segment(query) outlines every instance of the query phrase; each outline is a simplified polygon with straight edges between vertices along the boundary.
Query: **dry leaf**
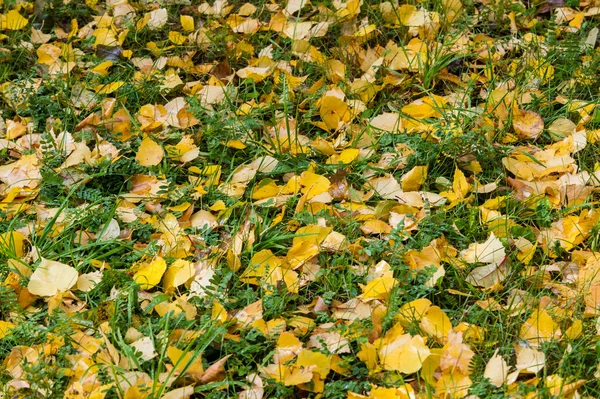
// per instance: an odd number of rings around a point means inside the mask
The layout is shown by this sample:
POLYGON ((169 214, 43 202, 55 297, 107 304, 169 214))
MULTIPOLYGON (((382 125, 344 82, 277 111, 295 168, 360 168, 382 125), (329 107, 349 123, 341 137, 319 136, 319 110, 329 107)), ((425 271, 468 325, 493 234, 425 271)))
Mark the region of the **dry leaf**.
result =
POLYGON ((147 137, 142 140, 139 148, 136 154, 136 161, 142 166, 155 166, 159 164, 162 160, 164 156, 164 151, 162 147, 158 144, 148 137, 147 137))
POLYGON ((61 262, 49 260, 45 258, 41 258, 41 262, 31 276, 27 287, 30 293, 34 295, 51 297, 55 295, 59 292, 64 292, 70 289, 77 283, 78 273, 76 269, 61 262))
POLYGON ((516 133, 520 138, 527 139, 535 139, 540 136, 544 128, 544 123, 540 115, 532 111, 518 109, 514 112, 512 125, 516 133))
POLYGON ((498 355, 498 350, 497 348, 493 355, 486 365, 484 373, 484 378, 489 379, 491 384, 496 387, 501 387, 506 381, 508 374, 508 364, 501 355, 498 355))
POLYGON ((225 371, 224 366, 227 360, 232 355, 228 355, 214 363, 206 369, 203 375, 200 379, 200 382, 206 384, 211 382, 218 381, 224 378, 225 371))
POLYGON ((506 254, 504 246, 500 240, 492 233, 488 239, 482 243, 474 243, 469 246, 469 248, 461 252, 460 256, 465 262, 472 263, 480 262, 481 263, 500 263, 505 258, 506 254))

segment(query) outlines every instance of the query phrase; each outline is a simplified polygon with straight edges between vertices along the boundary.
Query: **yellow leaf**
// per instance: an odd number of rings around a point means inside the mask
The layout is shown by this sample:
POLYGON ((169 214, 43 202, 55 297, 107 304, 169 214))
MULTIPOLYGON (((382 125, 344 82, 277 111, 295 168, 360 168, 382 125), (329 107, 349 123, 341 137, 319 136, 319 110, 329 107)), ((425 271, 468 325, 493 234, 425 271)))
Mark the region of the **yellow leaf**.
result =
POLYGON ((366 342, 368 343, 361 343, 361 350, 357 353, 357 357, 366 364, 369 371, 373 372, 377 371, 379 367, 377 363, 377 348, 373 344, 366 342))
POLYGON ((442 0, 442 5, 445 12, 444 19, 446 23, 451 23, 455 19, 457 15, 459 15, 463 7, 462 1, 458 0, 442 0))
POLYGON ((331 365, 330 357, 322 353, 313 351, 306 349, 304 349, 299 352, 295 365, 295 366, 300 367, 307 368, 313 372, 319 374, 321 378, 325 378, 330 370, 330 363, 331 365))
POLYGON ((392 231, 392 227, 389 224, 377 219, 371 219, 366 221, 361 227, 361 231, 365 234, 388 234, 392 231))
POLYGON ((44 64, 50 66, 57 63, 63 51, 58 47, 52 44, 42 44, 36 51, 38 58, 38 63, 44 64))
POLYGON ((221 211, 227 209, 226 205, 225 204, 222 200, 218 200, 210 206, 209 209, 216 212, 221 211))
POLYGON ((309 241, 302 241, 297 244, 293 245, 286 255, 287 263, 291 269, 295 269, 303 265, 307 261, 319 254, 320 250, 318 245, 313 242, 309 241))
POLYGON ((50 297, 55 295, 59 292, 65 292, 75 285, 78 277, 78 273, 76 269, 63 263, 42 258, 40 263, 31 276, 27 287, 30 293, 34 295, 50 297))
POLYGON ((93 68, 89 70, 102 76, 107 76, 109 73, 108 68, 110 68, 113 64, 113 62, 109 61, 104 61, 93 68))
POLYGON ((267 198, 271 198, 276 196, 280 193, 281 189, 272 179, 262 179, 257 185, 254 189, 252 193, 252 198, 256 200, 267 198))
POLYGON ((402 113, 417 119, 424 119, 437 117, 441 117, 441 109, 448 101, 442 97, 435 95, 422 97, 405 106, 401 109, 402 113))
POLYGON ((228 140, 225 144, 226 147, 237 149, 243 149, 247 147, 242 141, 236 139, 234 140, 228 140))
MULTIPOLYGON (((369 393, 368 399, 412 399, 416 397, 414 390, 410 385, 406 384, 400 387, 390 388, 386 388, 374 386, 369 393)), ((348 399, 354 399, 351 395, 350 397, 351 392, 349 390, 348 395, 349 393, 348 399)), ((364 397, 360 395, 356 397, 356 399, 364 397)))
POLYGON ((402 121, 397 113, 384 113, 377 116, 370 121, 369 125, 377 129, 392 133, 398 133, 401 128, 402 130, 402 121))
POLYGON ((113 47, 118 45, 118 39, 115 30, 111 28, 99 28, 94 30, 93 35, 95 38, 95 46, 101 45, 106 46, 113 47))
POLYGON ((184 31, 188 32, 192 32, 194 29, 194 19, 192 16, 184 15, 180 15, 180 22, 184 31))
POLYGON ((0 26, 2 30, 19 30, 24 28, 28 23, 28 19, 24 18, 17 10, 10 10, 7 14, 0 17, 1 22, 0 26))
POLYGON ((343 101, 337 97, 333 96, 326 96, 322 98, 320 106, 320 115, 328 130, 336 130, 344 124, 349 118, 348 105, 343 101))
POLYGON ((302 344, 298 338, 293 334, 289 332, 283 332, 279 337, 277 343, 274 361, 281 364, 286 362, 296 357, 302 348, 302 344))
POLYGON ((470 377, 459 372, 447 373, 442 373, 435 386, 435 391, 440 397, 449 398, 464 398, 468 395, 468 390, 472 384, 470 377))
POLYGON ((178 259, 168 268, 163 277, 163 288, 166 292, 170 292, 179 286, 183 284, 191 278, 194 277, 195 271, 194 265, 190 261, 182 259, 178 259))
POLYGON ((167 268, 166 263, 164 259, 159 257, 149 263, 143 264, 133 276, 133 280, 138 284, 142 290, 147 290, 152 288, 159 284, 167 268))
POLYGON ((558 118, 551 123, 548 127, 548 131, 550 134, 552 139, 556 140, 557 139, 562 139, 566 137, 571 135, 576 132, 577 128, 576 124, 570 120, 566 118, 558 118))
POLYGON ((496 263, 500 262, 505 258, 506 254, 504 246, 500 240, 492 233, 488 239, 482 243, 474 243, 469 246, 469 248, 461 252, 461 258, 468 263, 474 263, 478 262, 483 263, 496 263))
POLYGON ((407 327, 411 324, 415 322, 420 322, 427 311, 431 305, 431 301, 425 298, 420 298, 405 304, 400 308, 396 317, 398 321, 402 326, 407 327))
POLYGON ((330 185, 330 181, 326 177, 316 174, 312 172, 307 171, 302 173, 299 182, 302 187, 301 192, 306 194, 307 200, 309 200, 316 196, 325 192, 329 189, 330 185))
POLYGON ((471 185, 468 183, 464 174, 460 169, 456 168, 455 170, 453 183, 452 187, 454 192, 459 199, 463 199, 469 191, 471 189, 471 185))
POLYGON ((160 399, 189 399, 194 393, 194 386, 192 385, 182 387, 173 389, 161 396, 160 399))
POLYGON ((359 42, 363 42, 368 39, 372 38, 377 32, 377 25, 373 24, 368 24, 370 25, 362 26, 352 35, 356 38, 360 39, 359 42))
POLYGON ((580 12, 576 14, 575 14, 574 18, 569 22, 569 26, 574 28, 578 30, 580 29, 584 19, 586 13, 580 12))
POLYGON ((498 355, 498 350, 497 348, 492 357, 486 365, 483 377, 489 379, 491 384, 496 387, 501 387, 505 383, 508 373, 508 364, 501 355, 498 355))
POLYGON ((227 18, 227 23, 231 28, 233 32, 237 33, 252 34, 256 32, 260 29, 261 24, 258 19, 248 18, 243 18, 242 16, 234 14, 227 18))
POLYGON ((351 148, 353 149, 346 149, 342 151, 339 155, 338 162, 340 162, 344 164, 349 164, 357 159, 359 155, 359 149, 355 149, 351 148))
POLYGON ((378 300, 387 300, 393 288, 397 282, 391 275, 385 275, 372 280, 365 286, 361 285, 362 291, 363 293, 359 296, 363 301, 378 300))
POLYGON ((451 330, 452 326, 451 322, 448 316, 444 313, 442 309, 437 306, 430 306, 420 323, 420 326, 424 332, 433 337, 439 342, 443 343, 447 340, 449 331, 451 330))
POLYGON ((428 166, 416 166, 401 177, 402 190, 406 192, 409 191, 418 191, 427 178, 428 166))
POLYGON ((326 66, 326 74, 329 79, 334 83, 336 83, 341 80, 345 79, 346 66, 339 60, 328 60, 326 66))
POLYGON ((192 204, 186 201, 176 206, 171 206, 167 207, 167 209, 172 211, 179 212, 183 212, 187 210, 191 205, 192 204))
POLYGON ((499 287, 499 284, 504 281, 509 271, 507 262, 500 263, 493 263, 483 266, 477 267, 469 273, 465 281, 466 281, 474 286, 493 290, 499 287))
POLYGON ((173 365, 176 370, 180 372, 186 370, 186 374, 193 377, 200 378, 204 373, 201 357, 196 355, 193 351, 189 351, 185 352, 173 346, 168 346, 166 353, 169 359, 173 365), (194 359, 192 358, 197 357, 194 359))
POLYGON ((423 337, 419 335, 412 336, 409 334, 403 334, 402 328, 394 327, 387 332, 384 338, 375 341, 375 346, 381 345, 378 353, 382 368, 386 370, 391 370, 406 374, 411 374, 416 372, 421 369, 423 363, 430 355, 430 350, 425 344, 423 337))
POLYGON ((0 233, 0 249, 2 253, 8 255, 13 254, 20 258, 24 256, 24 246, 26 238, 23 234, 17 231, 8 231, 10 232, 0 233))
POLYGON ((292 242, 293 247, 303 242, 311 242, 317 245, 321 244, 332 230, 332 227, 325 227, 318 225, 307 225, 296 230, 296 232, 292 242))
POLYGON ((168 35, 169 40, 173 43, 177 45, 180 45, 186 42, 187 37, 179 32, 174 31, 170 31, 168 35))
POLYGON ((536 374, 544 368, 546 361, 544 352, 528 346, 517 343, 513 344, 517 357, 515 366, 518 370, 523 372, 536 374))
POLYGON ((577 319, 579 320, 574 320, 572 324, 565 332, 565 336, 570 339, 572 340, 576 339, 580 337, 583 331, 583 325, 582 320, 577 319))
POLYGON ((249 284, 258 285, 264 279, 270 276, 275 269, 282 265, 282 261, 269 250, 261 250, 252 257, 248 266, 240 276, 240 280, 249 284))
POLYGON ((164 151, 162 147, 150 138, 146 136, 142 141, 138 150, 136 154, 136 161, 142 166, 155 166, 159 164, 162 160, 164 156, 164 151))
POLYGON ((10 330, 16 326, 13 323, 1 320, 0 321, 0 339, 1 339, 9 335, 10 334, 10 330))
POLYGON ((108 84, 101 84, 94 87, 94 91, 99 94, 110 94, 114 92, 124 85, 125 83, 126 82, 122 82, 118 81, 119 82, 112 82, 108 84))
POLYGON ((525 322, 521 327, 519 337, 524 340, 527 340, 531 346, 536 348, 540 346, 541 343, 557 339, 561 336, 561 332, 559 326, 551 317, 545 309, 537 309, 525 322))
POLYGON ((523 139, 535 139, 540 136, 544 129, 544 123, 540 115, 532 111, 518 109, 514 111, 512 124, 513 128, 518 136, 523 139))
POLYGON ((31 37, 31 41, 36 44, 42 44, 46 43, 51 40, 52 36, 53 35, 43 33, 41 30, 38 30, 34 27, 32 27, 31 37))
POLYGON ((283 379, 284 385, 289 386, 293 386, 301 384, 310 382, 313 378, 313 373, 308 369, 287 366, 281 366, 286 368, 285 372, 283 373, 284 377, 283 379))
POLYGON ((219 322, 222 323, 226 322, 227 320, 228 315, 226 310, 216 299, 214 300, 213 301, 213 305, 211 313, 211 319, 219 322))

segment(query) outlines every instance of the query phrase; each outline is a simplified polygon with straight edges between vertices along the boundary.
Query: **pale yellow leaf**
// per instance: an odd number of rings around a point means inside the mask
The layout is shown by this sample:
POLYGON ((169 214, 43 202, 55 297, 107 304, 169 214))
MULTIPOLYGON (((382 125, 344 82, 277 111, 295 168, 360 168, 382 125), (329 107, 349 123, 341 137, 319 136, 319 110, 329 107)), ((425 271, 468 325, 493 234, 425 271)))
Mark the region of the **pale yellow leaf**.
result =
POLYGON ((149 16, 148 18, 147 25, 150 30, 156 30, 163 27, 168 21, 168 11, 164 8, 159 8, 147 14, 149 16))
POLYGON ((41 296, 53 296, 60 292, 64 292, 68 290, 76 284, 78 277, 78 273, 76 269, 61 262, 49 260, 45 258, 41 258, 41 262, 31 276, 27 288, 31 294, 41 296))
POLYGON ((496 387, 501 387, 505 382, 507 378, 508 372, 508 365, 502 356, 498 354, 498 350, 497 348, 492 357, 486 365, 483 377, 489 379, 491 384, 496 387))
POLYGON ((469 263, 474 263, 478 262, 485 263, 499 263, 506 257, 506 251, 501 241, 492 233, 488 239, 482 243, 472 243, 467 250, 462 251, 460 255, 463 260, 469 263))

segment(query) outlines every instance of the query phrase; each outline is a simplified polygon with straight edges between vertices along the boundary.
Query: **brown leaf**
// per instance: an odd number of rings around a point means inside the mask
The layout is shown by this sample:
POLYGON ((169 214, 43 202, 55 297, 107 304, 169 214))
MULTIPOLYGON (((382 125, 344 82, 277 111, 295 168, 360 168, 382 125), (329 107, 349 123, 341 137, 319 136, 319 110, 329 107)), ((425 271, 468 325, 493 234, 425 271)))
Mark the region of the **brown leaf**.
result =
POLYGON ((204 373, 200 379, 201 382, 205 384, 212 382, 221 380, 224 376, 225 372, 224 366, 227 360, 231 355, 227 355, 221 359, 216 362, 206 369, 204 373))

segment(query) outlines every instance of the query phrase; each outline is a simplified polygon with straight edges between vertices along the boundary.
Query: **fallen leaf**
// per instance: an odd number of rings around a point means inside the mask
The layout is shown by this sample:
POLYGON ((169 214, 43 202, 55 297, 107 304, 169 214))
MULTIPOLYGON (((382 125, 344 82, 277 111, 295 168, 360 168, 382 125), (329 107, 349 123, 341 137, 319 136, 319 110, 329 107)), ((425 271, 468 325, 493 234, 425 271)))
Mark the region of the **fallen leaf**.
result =
POLYGON ((535 139, 540 136, 544 129, 544 123, 540 115, 532 111, 518 109, 514 112, 513 117, 512 125, 516 133, 520 138, 527 139, 535 139))
POLYGON ((150 289, 154 287, 159 284, 167 268, 165 260, 162 257, 158 257, 152 261, 148 263, 142 263, 139 268, 137 272, 133 275, 133 279, 138 285, 139 283, 141 289, 146 290, 150 289))
POLYGON ((136 154, 136 161, 142 166, 155 166, 159 164, 162 160, 164 156, 164 151, 162 147, 154 141, 148 137, 147 137, 142 140, 140 145, 136 154))
POLYGON ((507 363, 502 356, 498 354, 498 350, 497 348, 493 355, 486 365, 483 377, 489 379, 491 384, 496 387, 500 387, 503 386, 507 379, 508 373, 509 371, 507 363))
POLYGON ((482 243, 474 243, 469 246, 470 247, 460 253, 461 258, 466 262, 471 263, 499 263, 506 257, 506 251, 501 241, 492 233, 486 241, 482 243))
POLYGON ((31 276, 27 288, 30 293, 34 295, 50 297, 55 295, 59 292, 64 292, 70 289, 77 283, 78 273, 76 269, 60 262, 49 260, 45 258, 41 258, 41 262, 31 276))

